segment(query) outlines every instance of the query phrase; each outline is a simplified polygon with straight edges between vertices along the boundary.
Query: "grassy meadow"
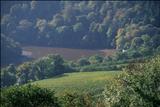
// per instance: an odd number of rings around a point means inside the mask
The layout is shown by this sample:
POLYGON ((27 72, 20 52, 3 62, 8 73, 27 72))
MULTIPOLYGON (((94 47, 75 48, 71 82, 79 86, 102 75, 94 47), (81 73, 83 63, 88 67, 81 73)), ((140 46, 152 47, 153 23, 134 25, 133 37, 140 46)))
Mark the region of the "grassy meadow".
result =
POLYGON ((34 82, 31 84, 35 84, 41 87, 43 87, 55 90, 56 95, 58 95, 58 96, 64 93, 65 92, 78 92, 82 93, 85 92, 98 93, 102 92, 104 87, 108 80, 109 81, 110 81, 119 74, 122 73, 119 71, 98 71, 94 72, 84 72, 70 73, 66 73, 60 76, 48 79, 46 79, 34 82))

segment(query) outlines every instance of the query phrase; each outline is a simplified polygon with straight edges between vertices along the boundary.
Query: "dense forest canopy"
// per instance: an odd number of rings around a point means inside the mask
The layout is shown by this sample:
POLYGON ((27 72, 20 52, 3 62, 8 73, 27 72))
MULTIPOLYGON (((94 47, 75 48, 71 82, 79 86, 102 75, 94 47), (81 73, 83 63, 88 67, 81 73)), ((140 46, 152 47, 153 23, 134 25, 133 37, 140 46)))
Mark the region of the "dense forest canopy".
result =
POLYGON ((19 58, 21 57, 21 53, 22 51, 20 47, 19 43, 15 42, 14 40, 8 37, 3 34, 1 34, 1 65, 5 65, 6 64, 15 62, 19 58))
POLYGON ((23 1, 25 2, 14 2, 12 6, 9 2, 1 2, 6 6, 10 7, 10 11, 2 11, 3 17, 2 15, 1 24, 2 32, 6 35, 23 44, 30 45, 30 44, 35 45, 67 47, 80 48, 90 48, 94 49, 99 48, 108 48, 127 49, 135 46, 136 45, 145 45, 150 44, 147 42, 152 42, 154 46, 152 47, 157 48, 160 42, 156 38, 160 38, 160 23, 159 19, 160 13, 160 1, 27 1, 29 2, 23 1))

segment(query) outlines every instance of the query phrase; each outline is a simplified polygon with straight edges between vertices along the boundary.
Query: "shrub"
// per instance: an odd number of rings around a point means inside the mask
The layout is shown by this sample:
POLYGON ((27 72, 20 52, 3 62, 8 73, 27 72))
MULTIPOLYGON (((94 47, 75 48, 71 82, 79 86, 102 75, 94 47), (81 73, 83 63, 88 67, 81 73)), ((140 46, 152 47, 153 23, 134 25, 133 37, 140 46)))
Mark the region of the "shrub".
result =
POLYGON ((1 78, 0 76, 1 80, 1 87, 6 87, 7 86, 14 85, 16 82, 16 77, 15 73, 16 75, 16 70, 14 65, 10 65, 7 67, 2 69, 1 72, 1 78))
POLYGON ((60 98, 61 106, 64 107, 93 107, 92 102, 93 104, 92 100, 93 102, 92 96, 89 94, 85 94, 71 93, 66 93, 60 98))
POLYGON ((149 61, 151 62, 138 64, 133 64, 129 66, 125 69, 123 74, 117 80, 113 81, 109 84, 107 86, 104 92, 106 104, 107 107, 158 107, 159 104, 160 106, 160 89, 159 91, 160 85, 160 56, 159 56, 149 61))
POLYGON ((4 107, 59 107, 57 99, 54 95, 54 91, 49 90, 44 88, 41 88, 37 86, 33 85, 28 85, 24 86, 16 86, 6 89, 2 89, 1 98, 1 106, 4 107))
POLYGON ((89 65, 90 63, 87 58, 80 58, 78 61, 78 65, 81 66, 89 65))
POLYGON ((113 59, 117 61, 118 60, 124 60, 128 58, 128 57, 126 52, 119 52, 121 51, 117 52, 113 55, 113 59))
POLYGON ((95 64, 102 63, 103 59, 103 57, 98 55, 94 55, 90 57, 89 56, 89 61, 91 64, 95 64))

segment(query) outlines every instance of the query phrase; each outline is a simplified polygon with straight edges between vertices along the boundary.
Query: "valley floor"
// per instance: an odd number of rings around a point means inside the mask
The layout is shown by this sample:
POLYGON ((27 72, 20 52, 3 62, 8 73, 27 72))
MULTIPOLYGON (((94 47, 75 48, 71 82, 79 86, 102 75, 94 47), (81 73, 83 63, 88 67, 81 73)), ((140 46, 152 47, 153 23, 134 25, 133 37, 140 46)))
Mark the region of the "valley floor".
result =
POLYGON ((76 60, 82 57, 87 57, 97 54, 104 56, 109 56, 116 52, 116 50, 115 49, 111 49, 97 50, 82 49, 78 49, 64 48, 58 48, 46 47, 30 46, 25 46, 24 48, 23 46, 23 50, 22 54, 35 59, 45 56, 47 56, 49 54, 58 54, 62 56, 63 57, 65 58, 63 59, 70 60, 76 60))

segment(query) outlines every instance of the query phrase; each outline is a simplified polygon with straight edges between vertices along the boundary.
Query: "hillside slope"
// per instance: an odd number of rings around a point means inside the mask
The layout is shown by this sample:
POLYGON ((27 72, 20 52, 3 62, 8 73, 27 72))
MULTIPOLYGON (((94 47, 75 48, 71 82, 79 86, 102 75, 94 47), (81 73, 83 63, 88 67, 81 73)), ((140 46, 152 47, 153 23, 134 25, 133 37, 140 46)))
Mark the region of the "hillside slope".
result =
MULTIPOLYGON (((115 48, 122 49, 137 48, 134 46, 141 46, 145 47, 149 46, 156 49, 160 44, 159 38, 160 32, 160 20, 159 22, 160 14, 160 1, 27 1, 22 2, 16 2, 11 6, 10 11, 2 15, 1 24, 2 29, 2 33, 14 39, 22 44, 30 45, 49 46, 67 47, 96 49, 99 48, 115 48)), ((10 2, 5 1, 3 5, 10 5, 10 2)))
POLYGON ((36 84, 40 86, 40 87, 51 88, 49 89, 54 89, 57 95, 60 95, 64 93, 65 92, 81 92, 79 93, 88 92, 95 93, 96 91, 96 94, 100 93, 104 88, 104 87, 107 82, 107 81, 111 81, 115 76, 121 73, 122 72, 116 71, 99 71, 95 72, 86 72, 70 73, 66 73, 63 75, 49 79, 47 79, 39 81, 34 82, 31 84, 36 84))

